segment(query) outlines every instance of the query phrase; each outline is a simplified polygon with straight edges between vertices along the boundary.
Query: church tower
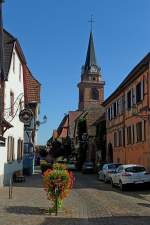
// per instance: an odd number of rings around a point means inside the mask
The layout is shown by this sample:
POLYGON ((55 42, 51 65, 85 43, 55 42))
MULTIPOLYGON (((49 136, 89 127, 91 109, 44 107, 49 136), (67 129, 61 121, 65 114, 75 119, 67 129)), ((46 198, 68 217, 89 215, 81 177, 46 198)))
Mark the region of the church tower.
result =
POLYGON ((104 87, 105 83, 102 79, 100 67, 97 65, 95 53, 93 37, 92 30, 90 33, 89 42, 88 46, 86 59, 85 64, 86 65, 82 66, 81 77, 81 81, 78 85, 79 91, 79 104, 78 109, 81 111, 90 111, 94 109, 100 108, 104 100, 104 87))

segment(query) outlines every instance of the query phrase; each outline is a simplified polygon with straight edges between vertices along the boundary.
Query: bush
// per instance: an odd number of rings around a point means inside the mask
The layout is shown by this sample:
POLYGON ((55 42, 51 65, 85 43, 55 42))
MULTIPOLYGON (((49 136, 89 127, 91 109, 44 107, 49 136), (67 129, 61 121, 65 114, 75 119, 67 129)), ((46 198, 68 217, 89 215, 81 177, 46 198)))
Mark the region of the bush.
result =
POLYGON ((40 168, 42 172, 42 174, 49 169, 52 169, 52 164, 50 163, 43 162, 42 164, 41 162, 40 168))

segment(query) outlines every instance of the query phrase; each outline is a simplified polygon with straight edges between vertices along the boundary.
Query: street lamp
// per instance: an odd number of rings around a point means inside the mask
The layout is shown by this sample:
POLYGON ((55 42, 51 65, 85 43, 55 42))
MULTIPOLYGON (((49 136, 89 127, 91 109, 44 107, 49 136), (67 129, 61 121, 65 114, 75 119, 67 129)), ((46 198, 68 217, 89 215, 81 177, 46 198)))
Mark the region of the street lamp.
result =
POLYGON ((43 119, 42 121, 37 120, 35 123, 38 128, 39 126, 46 123, 47 121, 47 116, 45 115, 44 114, 43 119))

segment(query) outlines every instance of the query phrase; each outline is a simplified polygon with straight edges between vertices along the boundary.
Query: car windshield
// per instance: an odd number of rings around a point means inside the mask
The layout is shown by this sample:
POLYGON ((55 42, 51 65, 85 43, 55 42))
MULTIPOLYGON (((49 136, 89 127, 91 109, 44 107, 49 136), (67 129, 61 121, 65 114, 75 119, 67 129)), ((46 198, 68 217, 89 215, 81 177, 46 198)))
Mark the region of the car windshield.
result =
POLYGON ((93 163, 91 162, 85 162, 85 165, 88 165, 93 166, 93 163))
POLYGON ((69 160, 68 164, 74 164, 74 162, 70 161, 69 160))
POLYGON ((126 172, 130 172, 134 173, 143 172, 145 171, 145 168, 144 167, 136 166, 131 166, 133 167, 129 167, 125 169, 126 172))
POLYGON ((108 169, 116 169, 117 167, 117 165, 115 164, 110 164, 112 165, 108 165, 108 169))

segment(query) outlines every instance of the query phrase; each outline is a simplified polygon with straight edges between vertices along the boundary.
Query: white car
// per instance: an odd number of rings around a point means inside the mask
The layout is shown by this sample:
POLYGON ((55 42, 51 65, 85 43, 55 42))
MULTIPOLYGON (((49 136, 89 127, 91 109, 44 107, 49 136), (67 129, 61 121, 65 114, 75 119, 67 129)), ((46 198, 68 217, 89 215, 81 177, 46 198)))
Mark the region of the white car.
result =
POLYGON ((115 172, 116 173, 111 174, 111 182, 112 186, 116 185, 119 186, 122 191, 126 188, 124 187, 130 184, 142 184, 146 183, 149 184, 150 182, 150 173, 146 171, 144 167, 141 165, 127 164, 129 165, 122 165, 117 168, 115 172))
POLYGON ((111 174, 115 172, 118 167, 119 166, 122 164, 112 163, 106 163, 106 165, 105 163, 100 171, 99 169, 98 175, 98 179, 104 181, 105 183, 110 182, 111 178, 111 174))

